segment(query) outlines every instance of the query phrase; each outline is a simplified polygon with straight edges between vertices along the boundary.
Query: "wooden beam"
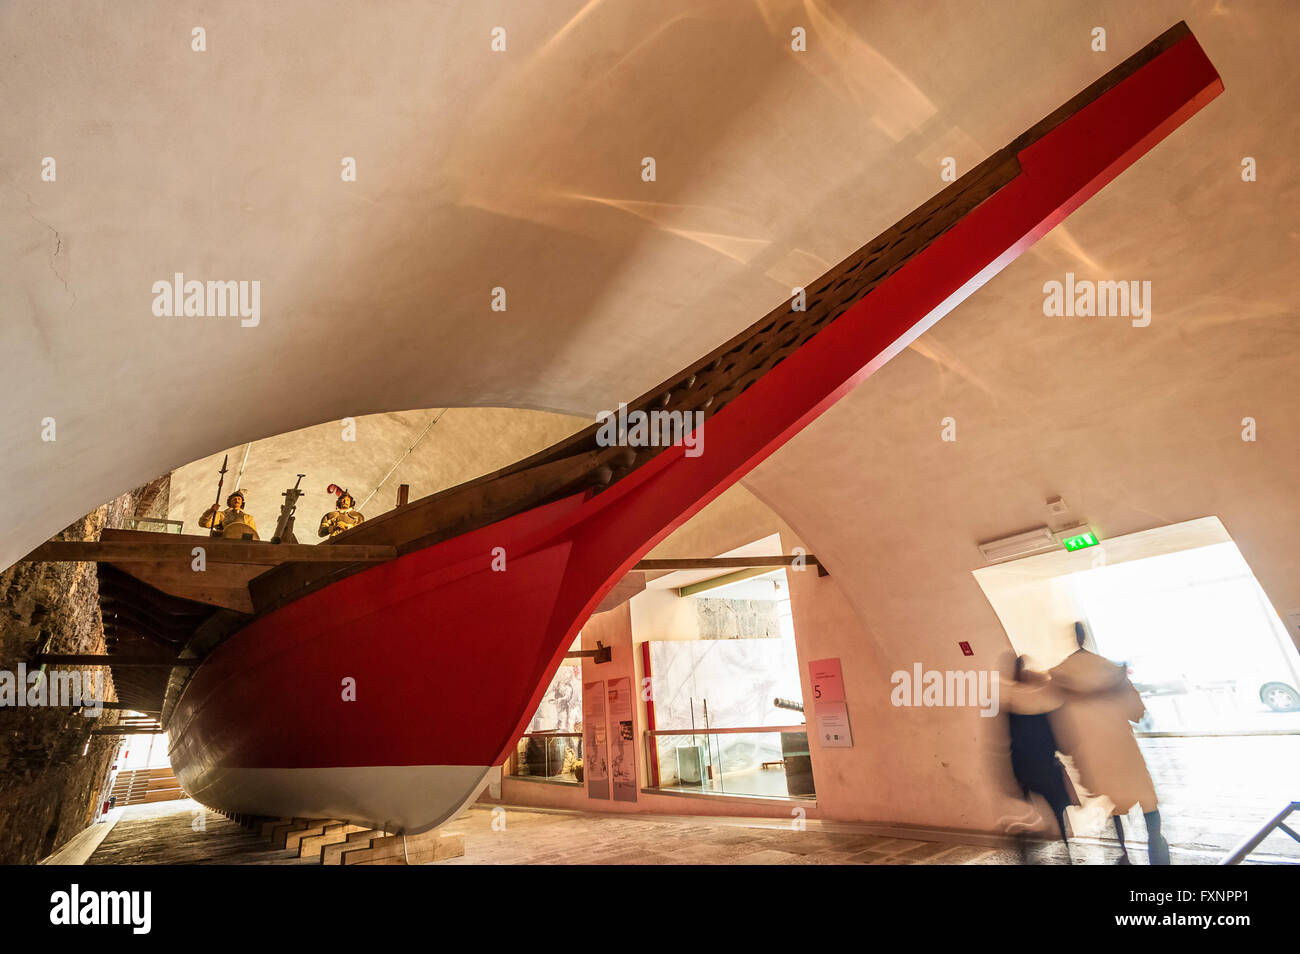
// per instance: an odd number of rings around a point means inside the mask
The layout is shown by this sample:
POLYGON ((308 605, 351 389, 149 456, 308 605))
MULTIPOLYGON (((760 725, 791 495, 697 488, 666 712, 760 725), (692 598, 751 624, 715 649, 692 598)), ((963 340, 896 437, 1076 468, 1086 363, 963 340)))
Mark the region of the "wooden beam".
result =
POLYGON ((100 665, 128 667, 195 667, 202 661, 196 658, 182 659, 160 659, 154 656, 100 654, 42 654, 35 657, 36 664, 96 666, 100 665))
POLYGON ((602 642, 598 641, 597 648, 592 650, 570 651, 565 653, 565 659, 590 658, 598 664, 609 662, 612 657, 612 648, 605 646, 602 642))
MULTIPOLYGON (((167 624, 184 623, 187 627, 197 625, 212 616, 212 609, 209 605, 169 594, 111 563, 99 563, 97 567, 101 604, 107 606, 109 602, 126 607, 160 623, 167 624)), ((149 566, 149 564, 131 564, 135 566, 149 566)))
POLYGON ((202 546, 207 563, 244 564, 274 566, 286 563, 375 563, 394 559, 397 554, 396 547, 380 545, 340 545, 278 544, 236 541, 213 538, 200 544, 185 542, 97 542, 51 541, 39 547, 19 562, 101 562, 116 563, 173 561, 178 564, 190 565, 194 558, 192 551, 195 546, 202 546))
POLYGON ((807 555, 775 555, 769 556, 669 559, 643 559, 634 566, 635 570, 650 571, 704 569, 773 568, 796 565, 798 561, 805 565, 821 568, 821 564, 815 556, 807 555))
POLYGON ((729 573, 696 582, 677 588, 677 592, 680 597, 687 597, 749 579, 764 575, 769 572, 769 568, 761 567, 737 570, 729 573))
POLYGON ((127 703, 114 701, 116 702, 104 702, 100 704, 103 708, 113 710, 135 711, 147 715, 152 715, 157 716, 161 714, 161 709, 140 709, 127 703))
POLYGON ((257 564, 213 563, 207 566, 204 572, 193 571, 190 561, 126 562, 118 564, 99 564, 103 566, 113 566, 140 581, 166 594, 209 606, 233 610, 240 613, 251 614, 253 610, 248 590, 248 581, 267 570, 266 566, 257 564))
POLYGON ((646 580, 645 574, 634 570, 623 576, 606 595, 593 611, 593 615, 612 610, 645 590, 646 580))

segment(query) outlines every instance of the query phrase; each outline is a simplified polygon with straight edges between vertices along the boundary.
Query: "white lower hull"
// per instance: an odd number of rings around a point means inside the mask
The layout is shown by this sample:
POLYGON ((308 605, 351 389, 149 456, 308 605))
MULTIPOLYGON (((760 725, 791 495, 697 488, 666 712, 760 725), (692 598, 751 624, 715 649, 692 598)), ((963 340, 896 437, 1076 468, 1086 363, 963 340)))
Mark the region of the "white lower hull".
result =
POLYGON ((232 768, 206 773, 203 787, 192 786, 191 774, 179 769, 178 780, 187 793, 202 804, 230 813, 337 819, 391 833, 415 834, 432 829, 454 818, 476 798, 488 781, 489 766, 377 766, 373 767, 291 768, 282 769, 232 768))

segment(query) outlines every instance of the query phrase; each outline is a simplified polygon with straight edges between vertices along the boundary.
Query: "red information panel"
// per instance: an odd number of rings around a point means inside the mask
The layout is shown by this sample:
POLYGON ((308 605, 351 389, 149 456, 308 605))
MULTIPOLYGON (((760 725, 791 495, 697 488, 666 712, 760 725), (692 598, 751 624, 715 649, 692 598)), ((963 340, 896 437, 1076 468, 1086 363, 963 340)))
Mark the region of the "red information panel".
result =
POLYGON ((809 664, 814 704, 824 702, 843 702, 845 699, 840 659, 837 657, 812 661, 809 664))

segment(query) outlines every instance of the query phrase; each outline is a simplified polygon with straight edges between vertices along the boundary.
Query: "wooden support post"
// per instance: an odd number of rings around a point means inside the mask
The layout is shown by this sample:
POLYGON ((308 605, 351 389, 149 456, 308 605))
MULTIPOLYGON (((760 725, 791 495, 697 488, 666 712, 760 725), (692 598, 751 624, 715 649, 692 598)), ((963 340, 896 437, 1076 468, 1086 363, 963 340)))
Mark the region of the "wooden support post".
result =
POLYGON ((309 833, 315 834, 321 831, 325 823, 334 820, 308 819, 296 819, 291 823, 277 825, 273 828, 271 840, 272 847, 280 849, 291 849, 296 852, 299 843, 302 837, 309 833))
POLYGON ((276 818, 264 820, 258 827, 259 836, 262 840, 267 841, 271 840, 274 836, 274 829, 278 826, 287 824, 291 824, 294 820, 290 818, 276 818))
POLYGON ((384 837, 384 833, 371 829, 361 829, 347 834, 345 840, 323 845, 320 851, 321 865, 340 865, 343 853, 353 847, 369 847, 372 841, 378 838, 384 837))
POLYGON ((434 830, 418 835, 392 835, 375 838, 366 846, 360 846, 342 851, 340 862, 344 865, 389 865, 422 864, 465 855, 465 836, 461 833, 451 833, 434 830))
POLYGON ((410 489, 408 484, 403 483, 399 485, 397 499, 397 507, 405 506, 408 502, 410 489))
POLYGON ((313 821, 287 833, 283 844, 276 845, 301 856, 300 851, 303 840, 311 836, 321 835, 330 827, 343 824, 335 819, 318 819, 313 821))
POLYGON ((318 835, 305 835, 299 844, 299 858, 315 857, 320 861, 321 855, 321 849, 327 845, 345 842, 350 834, 365 830, 362 826, 344 823, 325 825, 322 832, 318 835))

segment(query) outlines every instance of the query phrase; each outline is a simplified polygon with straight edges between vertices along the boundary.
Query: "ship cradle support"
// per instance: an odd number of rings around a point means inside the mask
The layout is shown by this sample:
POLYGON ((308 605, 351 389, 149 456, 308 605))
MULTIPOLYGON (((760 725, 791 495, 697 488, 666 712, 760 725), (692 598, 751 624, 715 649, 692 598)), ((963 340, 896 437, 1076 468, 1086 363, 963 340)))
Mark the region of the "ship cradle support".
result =
POLYGON ((301 859, 316 857, 321 865, 418 865, 460 857, 465 853, 465 834, 432 830, 416 835, 393 834, 335 819, 297 819, 239 815, 222 811, 215 811, 261 838, 272 847, 294 853, 301 859))

